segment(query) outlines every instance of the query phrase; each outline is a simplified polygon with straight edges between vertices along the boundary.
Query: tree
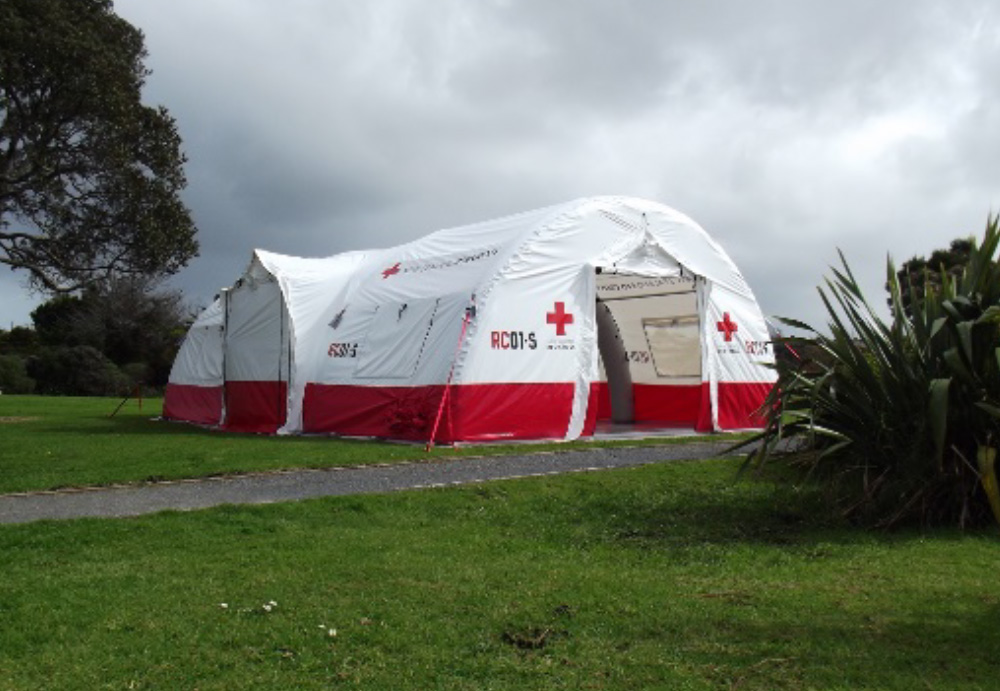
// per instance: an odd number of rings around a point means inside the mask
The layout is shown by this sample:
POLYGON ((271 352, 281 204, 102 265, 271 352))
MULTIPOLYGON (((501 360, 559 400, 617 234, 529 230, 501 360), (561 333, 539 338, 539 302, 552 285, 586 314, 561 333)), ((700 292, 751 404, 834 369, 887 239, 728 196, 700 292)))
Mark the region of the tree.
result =
POLYGON ((196 229, 179 195, 186 184, 180 138, 174 121, 164 107, 149 107, 141 104, 141 91, 147 75, 143 33, 114 14, 111 0, 3 0, 0 4, 0 263, 28 271, 32 286, 50 292, 71 292, 93 281, 124 273, 158 277, 175 273, 197 254, 196 229))
POLYGON ((33 354, 38 350, 40 343, 38 335, 36 331, 27 327, 15 326, 8 332, 0 330, 0 354, 27 356, 33 354))
POLYGON ((34 392, 35 382, 27 373, 25 359, 17 355, 6 355, 0 354, 0 392, 8 394, 29 394, 34 392))
MULTIPOLYGON (((952 241, 948 249, 935 249, 927 260, 920 256, 915 256, 902 264, 896 273, 903 307, 907 314, 911 314, 912 304, 923 301, 928 290, 935 292, 940 289, 942 271, 953 276, 959 276, 968 262, 974 246, 973 238, 959 238, 952 241)), ((891 294, 887 301, 892 308, 892 299, 891 294)), ((888 283, 885 288, 890 289, 888 283)))
POLYGON ((71 348, 86 346, 95 349, 117 366, 127 368, 134 378, 153 386, 165 385, 176 352, 190 321, 179 292, 158 290, 154 281, 140 277, 121 277, 90 285, 80 296, 57 296, 36 308, 31 316, 41 343, 50 348, 71 348))
POLYGON ((130 371, 134 373, 145 371, 142 382, 156 386, 165 385, 180 344, 190 324, 190 316, 184 308, 182 296, 178 291, 160 290, 147 279, 128 277, 98 284, 84 293, 83 299, 91 319, 103 328, 104 336, 101 351, 113 362, 122 367, 131 365, 130 371))
POLYGON ((69 346, 86 345, 101 349, 103 345, 103 328, 91 320, 86 305, 81 297, 73 295, 58 295, 35 308, 31 313, 32 322, 40 344, 46 346, 69 346))

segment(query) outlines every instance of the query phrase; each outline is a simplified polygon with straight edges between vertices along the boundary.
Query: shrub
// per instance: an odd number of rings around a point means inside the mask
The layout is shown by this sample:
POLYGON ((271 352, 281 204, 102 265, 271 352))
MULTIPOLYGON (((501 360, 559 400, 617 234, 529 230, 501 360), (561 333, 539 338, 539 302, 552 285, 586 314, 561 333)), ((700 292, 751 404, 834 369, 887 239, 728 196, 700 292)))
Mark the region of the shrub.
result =
POLYGON ((812 333, 809 339, 790 339, 800 353, 804 344, 814 346, 822 356, 779 369, 779 378, 769 401, 767 426, 759 438, 763 443, 747 464, 760 466, 775 458, 789 462, 823 485, 844 514, 869 525, 891 526, 903 523, 978 525, 1000 515, 1000 504, 993 465, 1000 434, 1000 269, 994 259, 1000 238, 997 216, 990 218, 981 244, 973 244, 967 265, 959 272, 942 270, 926 285, 937 285, 908 311, 903 304, 898 276, 890 260, 887 269, 892 315, 887 323, 870 308, 845 259, 820 293, 830 318, 828 336, 799 321, 783 319, 784 323, 812 333))
POLYGON ((46 348, 38 356, 30 360, 28 366, 29 373, 36 381, 38 392, 44 394, 95 396, 121 394, 129 390, 129 380, 118 368, 99 351, 89 346, 46 348))
POLYGON ((18 355, 25 357, 37 351, 39 344, 39 338, 36 332, 32 329, 27 327, 16 326, 7 332, 0 330, 0 354, 13 355, 18 355))
POLYGON ((143 384, 148 384, 151 378, 151 368, 147 363, 141 362, 132 362, 124 365, 119 368, 129 382, 130 387, 134 388, 135 386, 143 384))
POLYGON ((28 376, 24 359, 15 355, 0 355, 0 391, 6 394, 32 394, 35 389, 35 381, 28 376))

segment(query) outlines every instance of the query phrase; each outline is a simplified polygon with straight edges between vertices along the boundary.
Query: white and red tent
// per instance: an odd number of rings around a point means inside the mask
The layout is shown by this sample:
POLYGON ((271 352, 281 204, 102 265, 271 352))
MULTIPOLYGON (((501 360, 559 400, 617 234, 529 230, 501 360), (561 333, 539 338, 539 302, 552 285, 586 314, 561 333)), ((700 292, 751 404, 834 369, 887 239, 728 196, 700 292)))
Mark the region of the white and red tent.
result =
POLYGON ((773 356, 766 323, 748 285, 724 250, 691 219, 662 204, 627 197, 596 197, 464 227, 443 230, 398 247, 308 260, 257 250, 246 273, 196 320, 178 354, 166 393, 163 417, 251 432, 316 433, 443 441, 556 438, 571 439, 592 434, 598 419, 658 423, 711 431, 761 426, 759 410, 774 381, 773 356))

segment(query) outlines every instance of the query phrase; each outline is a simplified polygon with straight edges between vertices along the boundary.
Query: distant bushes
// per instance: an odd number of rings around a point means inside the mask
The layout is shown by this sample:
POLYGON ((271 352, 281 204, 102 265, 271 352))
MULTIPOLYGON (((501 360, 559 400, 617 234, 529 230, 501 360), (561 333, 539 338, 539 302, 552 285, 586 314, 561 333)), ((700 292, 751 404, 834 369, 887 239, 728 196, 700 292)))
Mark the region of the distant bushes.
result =
POLYGON ((0 392, 8 394, 32 394, 35 390, 35 380, 28 375, 24 357, 16 355, 0 355, 0 392))
POLYGON ((37 393, 55 395, 74 395, 93 396, 116 395, 129 390, 131 383, 126 375, 99 351, 91 346, 75 346, 43 349, 39 355, 30 359, 28 363, 28 374, 34 379, 37 393))
POLYGON ((148 391, 162 389, 166 384, 174 357, 191 317, 185 313, 180 293, 159 291, 147 278, 117 278, 88 288, 79 295, 56 296, 37 307, 31 314, 34 328, 14 327, 8 332, 0 331, 0 389, 6 393, 35 393, 59 395, 121 395, 141 385, 148 391))
POLYGON ((7 394, 32 394, 93 396, 107 396, 124 395, 148 379, 149 369, 145 363, 135 363, 119 368, 99 351, 91 346, 74 346, 70 347, 45 347, 29 357, 17 355, 0 355, 0 392, 7 394))
POLYGON ((761 436, 764 445, 748 462, 759 466, 773 460, 788 463, 822 485, 844 515, 867 525, 890 526, 909 523, 975 526, 1000 517, 1000 506, 994 464, 1000 440, 1000 268, 994 259, 1000 240, 998 218, 990 217, 981 244, 971 243, 967 265, 941 269, 924 283, 931 289, 904 304, 899 277, 890 261, 887 270, 892 315, 888 323, 871 309, 845 260, 820 292, 830 318, 828 335, 796 320, 781 320, 813 334, 809 339, 789 339, 796 352, 816 354, 779 366, 779 379, 769 402, 767 427, 761 436))

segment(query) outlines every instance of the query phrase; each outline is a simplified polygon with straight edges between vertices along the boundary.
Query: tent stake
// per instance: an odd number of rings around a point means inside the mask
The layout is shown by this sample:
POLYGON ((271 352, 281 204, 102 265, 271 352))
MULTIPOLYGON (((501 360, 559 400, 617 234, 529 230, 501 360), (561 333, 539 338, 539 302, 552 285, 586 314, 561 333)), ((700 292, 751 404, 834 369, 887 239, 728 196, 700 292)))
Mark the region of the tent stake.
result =
POLYGON ((142 405, 141 386, 137 385, 133 393, 131 390, 120 403, 113 412, 108 415, 109 418, 113 418, 121 409, 133 396, 137 399, 140 412, 142 409, 142 405))

